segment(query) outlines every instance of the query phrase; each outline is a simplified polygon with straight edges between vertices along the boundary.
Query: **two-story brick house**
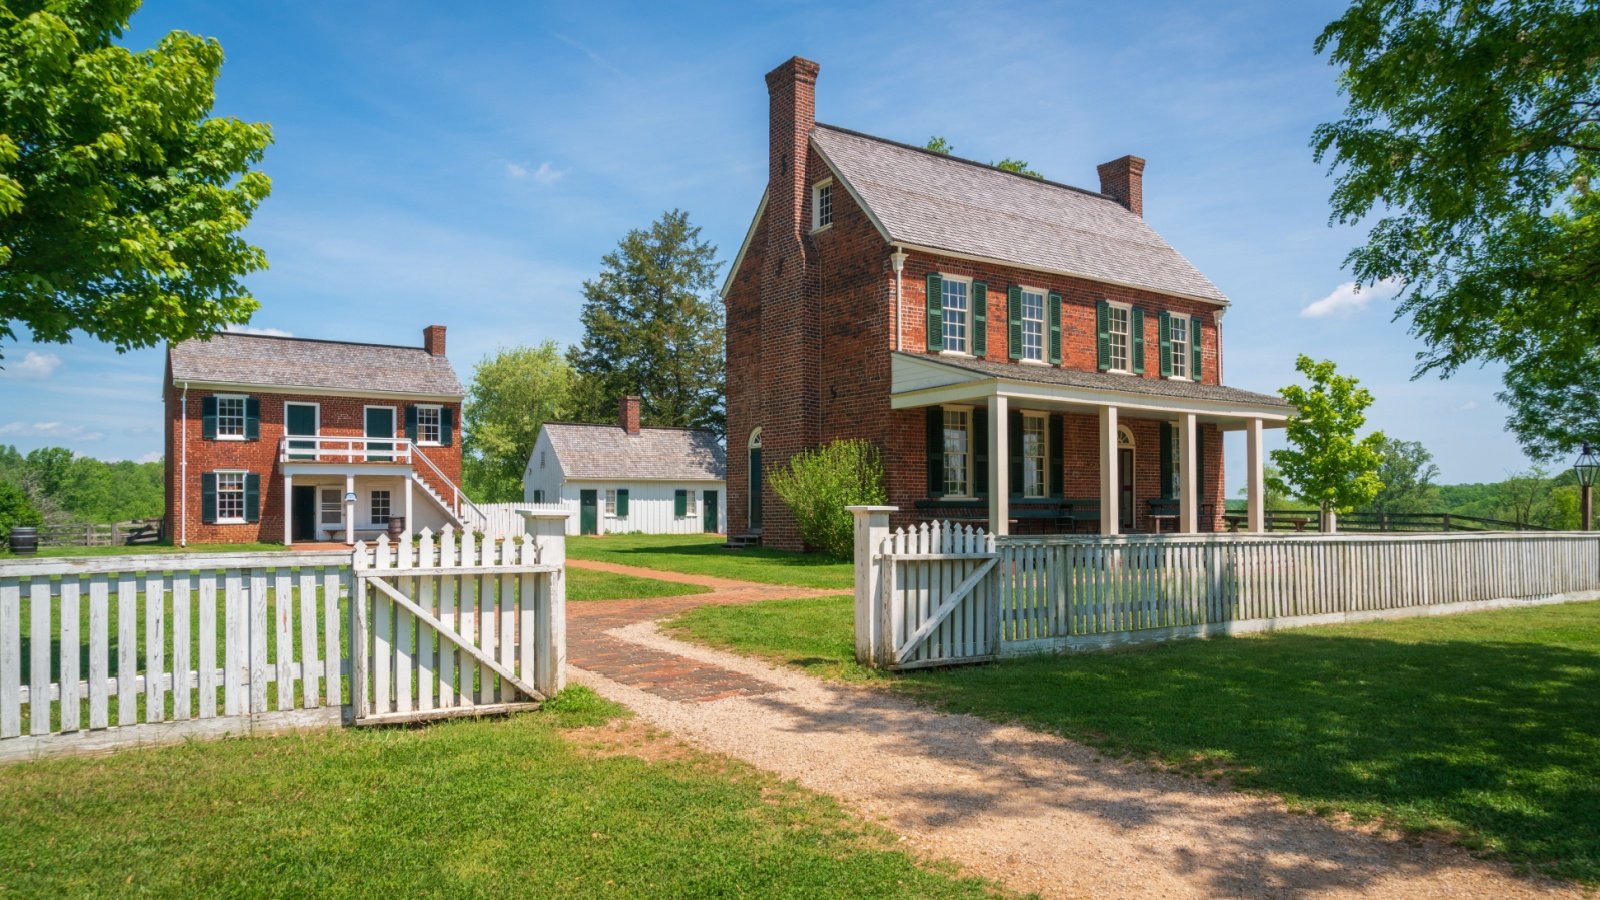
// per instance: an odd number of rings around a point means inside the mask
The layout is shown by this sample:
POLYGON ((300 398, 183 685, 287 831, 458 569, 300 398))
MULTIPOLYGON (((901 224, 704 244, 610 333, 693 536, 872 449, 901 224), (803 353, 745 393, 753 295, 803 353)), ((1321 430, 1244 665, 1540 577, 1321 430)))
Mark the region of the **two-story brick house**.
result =
POLYGON ((169 347, 165 379, 166 531, 178 544, 357 540, 389 529, 391 520, 403 519, 405 530, 473 527, 475 509, 458 488, 462 464, 458 428, 463 389, 445 354, 445 326, 425 328, 422 347, 409 347, 226 333, 169 347))
POLYGON ((758 534, 771 546, 798 547, 794 525, 761 476, 799 450, 845 436, 871 440, 884 452, 889 496, 900 521, 940 518, 984 521, 994 533, 1031 530, 1153 531, 1169 521, 1181 531, 1214 530, 1223 510, 1223 431, 1248 433, 1251 527, 1262 524, 1262 429, 1282 426, 1291 411, 1279 398, 1223 386, 1222 328, 1228 298, 1143 220, 1142 159, 1128 155, 1099 167, 1100 191, 1070 187, 815 122, 816 63, 795 57, 766 75, 770 101, 769 183, 723 289, 727 315, 729 533, 758 534))

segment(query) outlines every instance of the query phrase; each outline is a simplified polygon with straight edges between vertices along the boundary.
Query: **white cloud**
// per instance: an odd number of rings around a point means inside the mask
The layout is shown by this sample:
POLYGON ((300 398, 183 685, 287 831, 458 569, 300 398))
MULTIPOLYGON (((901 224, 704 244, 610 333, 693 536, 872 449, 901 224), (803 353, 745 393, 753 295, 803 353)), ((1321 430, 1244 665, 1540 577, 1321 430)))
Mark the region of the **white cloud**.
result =
POLYGON ((292 337, 292 332, 277 328, 230 324, 224 330, 231 333, 265 336, 292 337))
POLYGON ((143 463, 149 463, 160 462, 163 458, 162 452, 158 451, 152 451, 137 458, 136 462, 143 463))
POLYGON ((55 421, 47 422, 13 422, 0 426, 0 436, 35 437, 89 441, 99 440, 104 437, 104 433, 88 431, 84 426, 68 424, 55 421))
POLYGON ((551 184, 561 179, 566 173, 553 167, 548 161, 540 163, 536 168, 530 170, 527 166, 515 163, 507 163, 505 167, 506 174, 510 177, 519 179, 524 178, 530 178, 534 181, 541 184, 551 184))
POLYGON ((1478 400, 1470 399, 1465 402, 1456 408, 1456 412, 1466 412, 1475 410, 1479 408, 1478 400))
POLYGON ((1308 318, 1319 318, 1331 315, 1349 315, 1362 311, 1375 299, 1388 299, 1399 293, 1400 285, 1398 281, 1391 279, 1364 288, 1355 282, 1344 282, 1328 295, 1311 303, 1302 309, 1301 316, 1308 318))
POLYGON ((6 366, 4 374, 10 377, 32 380, 39 380, 48 378, 63 364, 63 360, 55 354, 38 352, 29 350, 20 363, 6 366))

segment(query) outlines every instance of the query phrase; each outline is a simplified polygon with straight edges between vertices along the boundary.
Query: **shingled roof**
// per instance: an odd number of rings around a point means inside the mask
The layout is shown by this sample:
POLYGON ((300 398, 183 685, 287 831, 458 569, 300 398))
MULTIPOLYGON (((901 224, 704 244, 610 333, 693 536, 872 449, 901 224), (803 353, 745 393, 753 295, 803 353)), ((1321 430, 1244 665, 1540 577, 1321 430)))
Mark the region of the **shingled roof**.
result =
POLYGON ((193 339, 170 347, 169 356, 173 381, 258 387, 319 389, 460 398, 465 392, 447 358, 433 355, 423 348, 230 333, 221 333, 206 339, 193 339))
POLYGON ((726 474, 725 452, 714 434, 708 430, 646 427, 631 435, 619 425, 547 423, 544 428, 566 479, 626 479, 680 481, 722 481, 726 474))
POLYGON ((1165 396, 1180 399, 1207 400, 1292 409, 1291 405, 1279 397, 1216 384, 1209 384, 1177 379, 1135 377, 1123 374, 1011 363, 977 359, 908 353, 896 351, 896 355, 970 372, 982 376, 1038 384, 1121 392, 1146 396, 1165 396))
POLYGON ((847 188, 864 203, 888 241, 983 258, 1038 271, 1060 273, 1222 304, 1229 303, 1225 295, 1139 216, 1103 194, 1025 176, 820 123, 811 132, 812 141, 847 188))

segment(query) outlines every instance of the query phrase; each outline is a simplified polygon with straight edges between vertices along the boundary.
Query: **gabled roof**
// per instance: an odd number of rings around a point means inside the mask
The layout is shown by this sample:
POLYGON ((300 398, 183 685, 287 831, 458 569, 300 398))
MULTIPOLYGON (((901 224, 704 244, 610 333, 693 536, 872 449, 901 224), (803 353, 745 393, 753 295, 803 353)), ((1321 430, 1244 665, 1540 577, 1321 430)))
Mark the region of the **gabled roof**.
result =
POLYGON ((230 385, 284 389, 293 388, 347 392, 459 398, 465 393, 447 357, 432 355, 422 348, 231 333, 220 333, 204 339, 192 339, 170 347, 169 354, 173 382, 230 385))
POLYGON ((1228 303, 1227 297, 1139 216, 1103 195, 819 123, 812 132, 812 143, 879 228, 888 242, 980 258, 1031 270, 1064 274, 1220 304, 1228 303))
POLYGON ((694 481, 723 481, 726 473, 725 452, 712 431, 697 429, 646 427, 631 435, 618 425, 547 423, 542 427, 567 479, 580 479, 694 481))

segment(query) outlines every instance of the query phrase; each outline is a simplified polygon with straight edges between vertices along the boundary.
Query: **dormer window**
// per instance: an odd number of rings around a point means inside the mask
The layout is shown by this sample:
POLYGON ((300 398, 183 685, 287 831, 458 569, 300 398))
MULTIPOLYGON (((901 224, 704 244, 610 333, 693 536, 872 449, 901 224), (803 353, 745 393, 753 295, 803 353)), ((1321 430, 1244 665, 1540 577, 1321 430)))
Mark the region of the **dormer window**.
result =
POLYGON ((831 179, 826 179, 813 185, 812 194, 813 232, 820 231, 830 227, 833 221, 832 210, 832 196, 833 184, 831 179))

